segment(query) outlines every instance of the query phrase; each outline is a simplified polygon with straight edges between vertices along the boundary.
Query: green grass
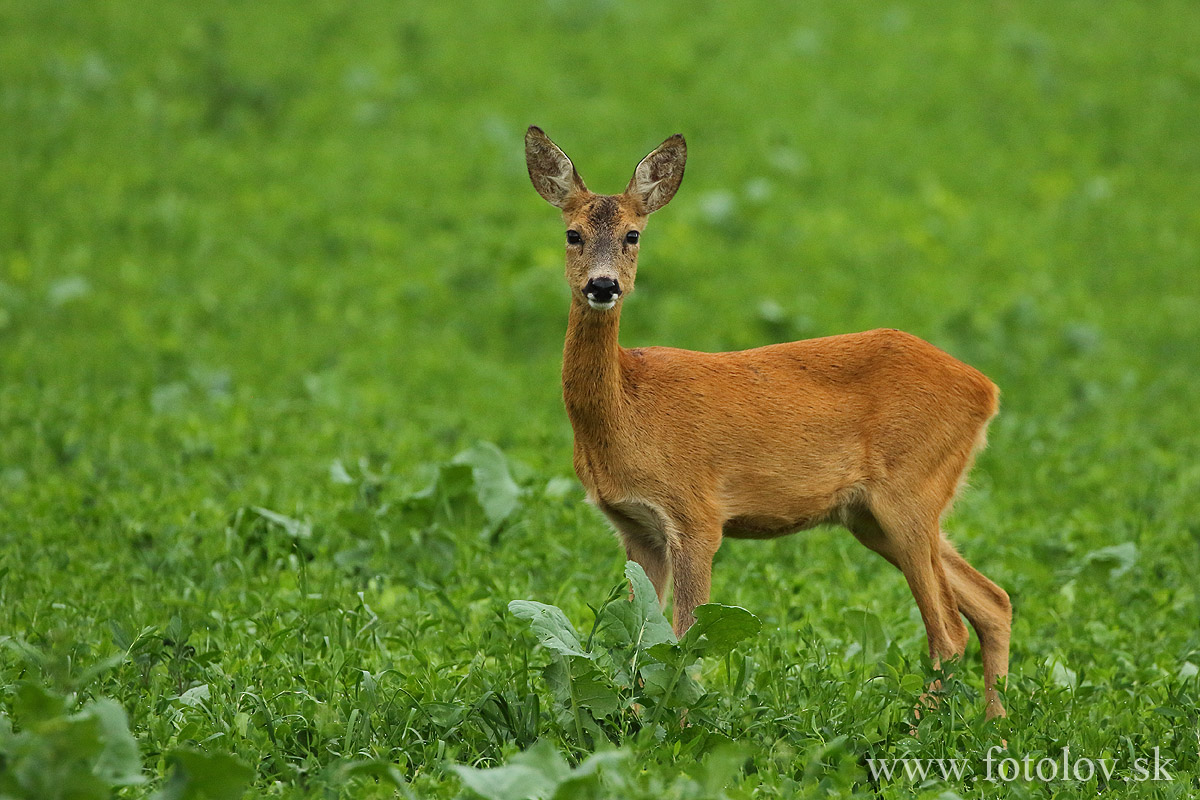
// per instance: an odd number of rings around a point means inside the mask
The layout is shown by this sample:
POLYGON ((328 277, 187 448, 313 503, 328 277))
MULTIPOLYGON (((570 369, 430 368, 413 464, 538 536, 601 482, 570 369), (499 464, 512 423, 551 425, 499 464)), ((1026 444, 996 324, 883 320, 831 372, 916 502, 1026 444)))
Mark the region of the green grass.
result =
POLYGON ((239 797, 243 764, 253 776, 244 797, 392 797, 399 774, 415 797, 470 797, 453 764, 492 768, 542 740, 578 765, 606 739, 618 751, 597 797, 965 796, 1186 797, 1199 792, 1200 442, 1195 420, 1200 344, 1200 10, 1186 0, 1138 3, 716 3, 546 2, 427 4, 214 3, 202 5, 2 1, 0 5, 0 796, 19 765, 122 740, 117 703, 139 748, 117 797, 179 797, 210 778, 211 797, 239 797), (1002 413, 948 528, 967 558, 1010 591, 1016 609, 1007 723, 984 725, 975 644, 938 710, 909 735, 915 698, 928 675, 919 616, 901 576, 838 529, 724 546, 715 560, 713 599, 754 613, 763 629, 724 657, 699 661, 705 695, 687 728, 668 713, 658 735, 633 713, 582 738, 542 671, 555 657, 506 606, 517 598, 556 604, 582 635, 622 579, 622 551, 576 485, 557 379, 567 306, 559 223, 526 179, 521 136, 535 122, 567 150, 594 190, 619 191, 642 156, 675 131, 688 136, 690 160, 682 190, 646 231, 637 293, 625 307, 622 342, 717 350, 885 326, 913 331, 981 369, 1003 389, 1002 413), (1161 747, 1175 781, 1124 784, 870 781, 866 758, 966 758, 976 771, 1001 739, 1013 753, 1132 760, 1161 747), (496 442, 520 491, 511 514, 484 514, 477 491, 505 483, 503 461, 474 474, 450 460, 479 441, 496 442))

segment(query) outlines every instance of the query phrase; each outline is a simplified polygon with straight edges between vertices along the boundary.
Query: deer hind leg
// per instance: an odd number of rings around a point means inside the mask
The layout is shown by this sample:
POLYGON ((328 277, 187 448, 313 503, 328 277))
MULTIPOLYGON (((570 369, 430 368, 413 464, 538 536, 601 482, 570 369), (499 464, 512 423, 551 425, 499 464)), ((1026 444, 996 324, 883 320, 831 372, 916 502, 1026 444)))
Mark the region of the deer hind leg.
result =
POLYGON ((1009 597, 1005 591, 976 570, 961 556, 947 540, 943 539, 940 544, 942 560, 956 596, 959 610, 967 617, 979 638, 984 671, 986 710, 988 718, 1007 715, 996 689, 997 680, 1007 675, 1012 613, 1009 597))
MULTIPOLYGON (((943 536, 939 536, 938 546, 943 571, 953 593, 955 606, 970 622, 980 640, 984 674, 986 713, 989 718, 1006 715, 996 688, 998 679, 1007 675, 1011 626, 1011 607, 1007 593, 972 567, 943 536)), ((869 512, 858 510, 849 513, 846 524, 861 543, 901 569, 901 555, 894 542, 869 512)), ((931 656, 937 658, 931 636, 931 656)), ((948 613, 952 620, 957 614, 948 613)), ((959 646, 955 652, 962 653, 959 646)))
POLYGON ((869 512, 864 510, 854 513, 847 521, 847 526, 864 545, 880 554, 903 573, 916 602, 926 629, 930 656, 937 666, 944 659, 958 658, 963 655, 968 637, 967 629, 960 615, 957 597, 943 564, 940 544, 942 539, 935 515, 931 520, 920 514, 906 511, 903 507, 879 504, 869 512))

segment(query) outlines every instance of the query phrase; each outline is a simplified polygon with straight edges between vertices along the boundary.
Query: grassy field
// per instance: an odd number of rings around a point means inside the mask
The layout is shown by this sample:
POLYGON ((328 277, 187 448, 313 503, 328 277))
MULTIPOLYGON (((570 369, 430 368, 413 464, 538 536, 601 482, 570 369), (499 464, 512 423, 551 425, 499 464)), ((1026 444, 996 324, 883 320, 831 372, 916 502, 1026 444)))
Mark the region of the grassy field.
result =
POLYGON ((1200 387, 1200 9, 1192 1, 963 3, 634 3, 624 0, 420 4, 0 2, 0 798, 102 798, 485 798, 1190 797, 1200 791, 1200 446, 1195 407, 1200 387), (983 722, 977 645, 912 736, 915 699, 930 676, 920 618, 901 575, 837 529, 766 542, 727 542, 715 559, 713 600, 746 609, 728 646, 640 649, 614 632, 628 615, 658 631, 656 612, 621 601, 624 554, 575 481, 558 377, 567 306, 560 223, 527 182, 521 139, 527 124, 545 127, 598 191, 620 191, 638 160, 672 132, 689 137, 688 175, 675 201, 651 220, 621 341, 718 351, 876 327, 908 329, 985 371, 1003 390, 1002 412, 948 528, 964 555, 1012 594, 1015 614, 1008 721, 983 722), (987 782, 985 756, 1059 760, 1111 759, 1113 777, 987 782), (964 759, 964 777, 876 776, 870 759, 964 759), (545 631, 566 619, 585 641, 574 656, 545 631), (1171 779, 1137 781, 1136 763, 1156 750, 1171 779), (542 613, 541 639, 525 616, 542 613))

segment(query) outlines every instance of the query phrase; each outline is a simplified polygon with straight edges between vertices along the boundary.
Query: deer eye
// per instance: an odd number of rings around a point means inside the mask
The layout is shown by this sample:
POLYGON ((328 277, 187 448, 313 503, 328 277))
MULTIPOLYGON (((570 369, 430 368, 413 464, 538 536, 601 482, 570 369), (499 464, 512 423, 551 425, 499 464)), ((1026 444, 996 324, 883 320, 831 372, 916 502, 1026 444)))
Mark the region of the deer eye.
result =
POLYGON ((637 244, 639 240, 640 235, 637 230, 630 230, 626 235, 625 239, 627 243, 632 244, 637 244))
POLYGON ((582 237, 578 231, 574 230, 568 230, 566 233, 566 237, 567 243, 573 245, 580 244, 582 241, 582 237))

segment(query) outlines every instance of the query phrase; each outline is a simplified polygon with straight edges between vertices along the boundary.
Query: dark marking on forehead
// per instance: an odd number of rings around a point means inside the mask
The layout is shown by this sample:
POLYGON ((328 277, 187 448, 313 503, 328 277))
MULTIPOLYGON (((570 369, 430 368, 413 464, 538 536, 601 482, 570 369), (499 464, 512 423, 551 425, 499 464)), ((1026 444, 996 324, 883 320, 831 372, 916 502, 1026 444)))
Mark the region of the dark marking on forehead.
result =
POLYGON ((595 229, 613 229, 619 213, 619 203, 617 197, 608 195, 603 195, 597 197, 587 209, 588 222, 595 229))

